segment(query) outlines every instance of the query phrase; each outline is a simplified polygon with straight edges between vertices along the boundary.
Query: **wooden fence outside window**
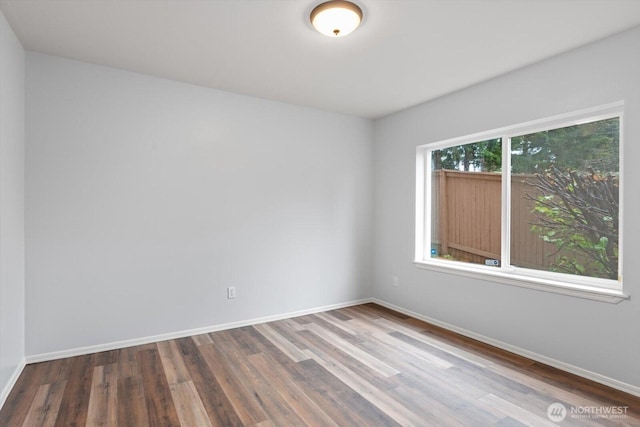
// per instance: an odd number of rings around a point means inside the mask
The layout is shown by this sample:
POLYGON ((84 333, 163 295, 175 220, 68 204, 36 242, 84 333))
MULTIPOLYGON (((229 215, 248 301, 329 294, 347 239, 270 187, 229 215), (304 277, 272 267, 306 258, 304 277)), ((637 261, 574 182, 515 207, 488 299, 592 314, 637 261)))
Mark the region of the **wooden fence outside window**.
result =
MULTIPOLYGON (((439 256, 449 255, 454 259, 484 264, 486 259, 501 260, 501 189, 502 177, 501 173, 481 172, 466 172, 451 170, 438 170, 432 174, 432 244, 436 246, 439 256)), ((512 194, 511 213, 511 264, 522 267, 547 270, 560 254, 555 254, 557 247, 542 240, 537 233, 532 231, 531 227, 536 221, 536 216, 533 212, 533 202, 524 198, 527 193, 535 197, 539 194, 535 187, 526 183, 536 176, 528 174, 512 174, 511 189, 512 194)))

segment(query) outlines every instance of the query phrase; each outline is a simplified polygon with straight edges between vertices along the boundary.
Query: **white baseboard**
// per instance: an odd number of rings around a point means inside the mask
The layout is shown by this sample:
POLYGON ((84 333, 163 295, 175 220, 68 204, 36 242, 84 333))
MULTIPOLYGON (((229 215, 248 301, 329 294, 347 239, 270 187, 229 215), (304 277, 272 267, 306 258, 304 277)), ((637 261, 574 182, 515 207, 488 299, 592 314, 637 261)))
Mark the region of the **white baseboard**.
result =
POLYGON ((19 377, 23 371, 26 365, 26 361, 24 357, 18 365, 14 371, 8 382, 2 390, 0 394, 0 410, 3 407, 11 391, 15 385, 19 377))
POLYGON ((556 368, 633 395, 640 397, 640 387, 636 386, 593 372, 558 360, 506 343, 500 341, 438 320, 403 308, 387 302, 373 298, 372 302, 412 317, 457 333, 462 335, 519 355, 556 368))
POLYGON ((326 311, 368 303, 374 301, 368 298, 348 302, 330 305, 275 315, 241 321, 222 324, 193 329, 127 340, 72 349, 33 355, 26 356, 26 363, 35 363, 54 360, 129 347, 191 336, 253 325, 296 317, 326 311))

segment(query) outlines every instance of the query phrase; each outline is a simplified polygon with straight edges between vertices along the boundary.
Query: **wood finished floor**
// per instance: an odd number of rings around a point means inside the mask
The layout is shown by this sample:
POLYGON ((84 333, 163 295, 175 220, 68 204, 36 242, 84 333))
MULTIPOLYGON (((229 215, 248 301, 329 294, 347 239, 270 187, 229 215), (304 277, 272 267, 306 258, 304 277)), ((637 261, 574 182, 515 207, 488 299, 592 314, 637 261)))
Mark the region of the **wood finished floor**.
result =
POLYGON ((575 419, 569 414, 560 425, 573 426, 640 425, 640 399, 478 342, 372 304, 359 306, 253 326, 94 354, 29 365, 24 370, 0 413, 0 426, 291 426, 298 425, 321 426, 555 426, 547 417, 547 407, 554 402, 561 402, 567 407, 628 406, 626 417, 614 419, 575 419))

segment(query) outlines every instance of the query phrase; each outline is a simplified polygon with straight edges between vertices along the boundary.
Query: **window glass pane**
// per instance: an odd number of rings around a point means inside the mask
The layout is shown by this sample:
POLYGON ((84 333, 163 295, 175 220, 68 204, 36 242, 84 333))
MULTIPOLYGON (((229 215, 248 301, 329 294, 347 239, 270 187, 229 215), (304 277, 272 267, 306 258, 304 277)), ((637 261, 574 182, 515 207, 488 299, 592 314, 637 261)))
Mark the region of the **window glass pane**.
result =
POLYGON ((501 257, 501 177, 502 155, 501 139, 492 139, 431 151, 431 159, 431 237, 430 248, 432 258, 448 259, 486 265, 499 266, 501 257))
POLYGON ((618 276, 619 168, 619 117, 519 136, 511 138, 511 232, 510 253, 512 265, 533 269, 617 280, 618 276))

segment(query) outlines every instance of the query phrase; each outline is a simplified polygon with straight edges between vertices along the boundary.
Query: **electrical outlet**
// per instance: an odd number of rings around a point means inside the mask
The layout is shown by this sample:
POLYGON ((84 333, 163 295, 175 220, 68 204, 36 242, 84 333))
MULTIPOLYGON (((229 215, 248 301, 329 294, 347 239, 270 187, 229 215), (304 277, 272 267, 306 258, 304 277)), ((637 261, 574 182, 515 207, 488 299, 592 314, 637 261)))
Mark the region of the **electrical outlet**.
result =
POLYGON ((232 299, 236 298, 236 288, 234 287, 228 287, 227 290, 227 297, 228 299, 232 299))
POLYGON ((399 278, 397 276, 393 276, 393 285, 394 287, 398 287, 399 285, 399 278))

